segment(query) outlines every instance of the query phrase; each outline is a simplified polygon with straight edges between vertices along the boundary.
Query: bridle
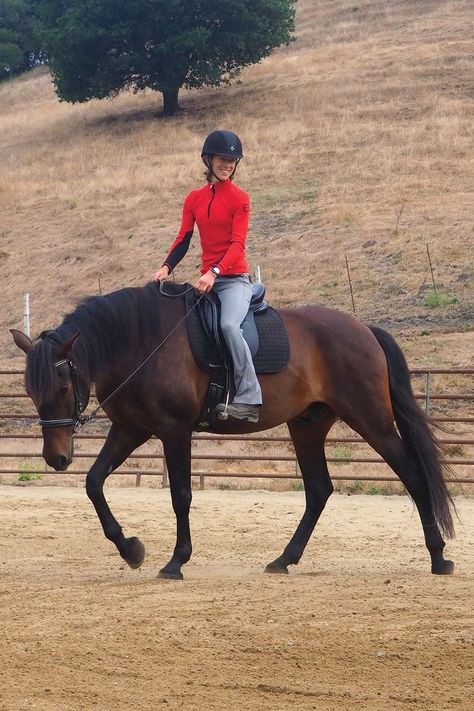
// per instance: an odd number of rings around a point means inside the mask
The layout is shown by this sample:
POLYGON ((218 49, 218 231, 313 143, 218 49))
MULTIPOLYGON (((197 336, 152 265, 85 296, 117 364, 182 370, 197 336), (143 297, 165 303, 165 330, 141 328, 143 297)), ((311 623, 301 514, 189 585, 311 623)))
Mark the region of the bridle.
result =
POLYGON ((73 416, 69 418, 55 419, 47 419, 39 418, 38 421, 41 427, 58 427, 73 426, 75 432, 78 426, 84 424, 88 421, 89 417, 81 417, 82 413, 85 409, 85 405, 82 400, 79 389, 78 382, 77 368, 70 359, 63 359, 54 363, 54 367, 58 367, 64 364, 68 364, 70 373, 74 396, 74 407, 73 416))

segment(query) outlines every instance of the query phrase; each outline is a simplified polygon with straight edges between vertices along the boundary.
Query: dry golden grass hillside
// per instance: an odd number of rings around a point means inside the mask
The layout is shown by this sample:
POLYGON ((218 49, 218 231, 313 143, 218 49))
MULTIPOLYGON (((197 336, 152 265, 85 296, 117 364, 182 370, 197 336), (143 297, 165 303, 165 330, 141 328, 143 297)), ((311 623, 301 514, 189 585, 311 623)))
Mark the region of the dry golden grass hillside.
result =
MULTIPOLYGON (((352 307, 345 262, 350 266, 357 317, 396 329, 412 364, 474 364, 472 319, 474 308, 474 150, 474 8, 471 0, 300 0, 298 4, 296 42, 243 73, 232 87, 181 93, 182 114, 166 121, 160 117, 161 97, 150 92, 76 106, 59 103, 45 69, 0 86, 0 271, 2 297, 0 346, 3 360, 18 358, 7 329, 22 326, 22 294, 30 291, 33 332, 55 325, 81 295, 103 291, 144 283, 161 262, 177 231, 184 194, 203 180, 199 154, 204 134, 216 127, 234 128, 243 138, 246 156, 236 181, 252 194, 253 213, 248 245, 251 266, 260 265, 270 301, 277 305, 317 302, 350 311, 352 307), (449 303, 432 308, 425 303, 432 286, 426 245, 430 249, 437 289, 449 303)), ((180 281, 192 280, 198 271, 198 238, 176 273, 180 281)))

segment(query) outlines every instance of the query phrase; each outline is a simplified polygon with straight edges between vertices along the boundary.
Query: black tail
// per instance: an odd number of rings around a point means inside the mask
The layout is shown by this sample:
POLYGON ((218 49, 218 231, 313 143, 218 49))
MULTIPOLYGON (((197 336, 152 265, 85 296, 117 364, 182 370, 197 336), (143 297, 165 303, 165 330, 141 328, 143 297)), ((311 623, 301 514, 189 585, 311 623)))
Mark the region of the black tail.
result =
POLYGON ((435 520, 445 535, 451 538, 455 536, 451 507, 455 509, 453 501, 447 489, 444 474, 451 472, 445 460, 438 440, 428 425, 429 419, 417 403, 412 390, 409 370, 403 352, 394 339, 389 333, 378 327, 369 327, 384 352, 387 360, 391 400, 397 426, 401 437, 423 474, 429 491, 435 520))

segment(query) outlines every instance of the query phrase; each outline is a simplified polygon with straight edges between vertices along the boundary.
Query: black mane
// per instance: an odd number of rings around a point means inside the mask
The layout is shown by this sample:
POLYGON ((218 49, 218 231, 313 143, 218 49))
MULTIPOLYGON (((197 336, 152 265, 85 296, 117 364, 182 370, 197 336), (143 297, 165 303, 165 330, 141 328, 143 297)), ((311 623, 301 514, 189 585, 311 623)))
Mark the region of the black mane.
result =
POLYGON ((73 312, 65 316, 62 323, 57 329, 41 332, 38 341, 28 355, 26 378, 26 388, 37 402, 46 402, 57 389, 57 369, 54 365, 54 352, 58 345, 77 333, 81 334, 74 347, 75 356, 82 375, 90 382, 94 382, 95 375, 106 366, 110 367, 125 350, 139 344, 152 350, 157 345, 160 332, 159 293, 157 283, 152 282, 143 287, 124 288, 103 296, 90 296, 83 299, 73 312))

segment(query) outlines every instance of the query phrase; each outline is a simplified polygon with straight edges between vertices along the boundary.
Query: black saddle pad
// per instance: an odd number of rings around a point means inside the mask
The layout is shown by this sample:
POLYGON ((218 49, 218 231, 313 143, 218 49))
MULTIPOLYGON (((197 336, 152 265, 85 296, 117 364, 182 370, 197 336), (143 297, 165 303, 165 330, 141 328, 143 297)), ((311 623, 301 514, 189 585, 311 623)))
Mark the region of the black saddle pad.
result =
MULTIPOLYGON (((270 306, 264 313, 255 313, 255 320, 259 337, 259 347, 253 359, 255 369, 257 374, 266 374, 278 372, 288 365, 290 354, 290 349, 287 331, 282 318, 276 310, 270 306)), ((199 367, 208 372, 212 372, 215 367, 222 365, 222 361, 213 343, 209 341, 204 332, 198 315, 197 308, 193 308, 196 301, 196 293, 190 284, 177 284, 170 282, 165 282, 161 287, 161 293, 173 296, 182 295, 185 299, 188 316, 186 320, 187 329, 192 352, 199 367)))

